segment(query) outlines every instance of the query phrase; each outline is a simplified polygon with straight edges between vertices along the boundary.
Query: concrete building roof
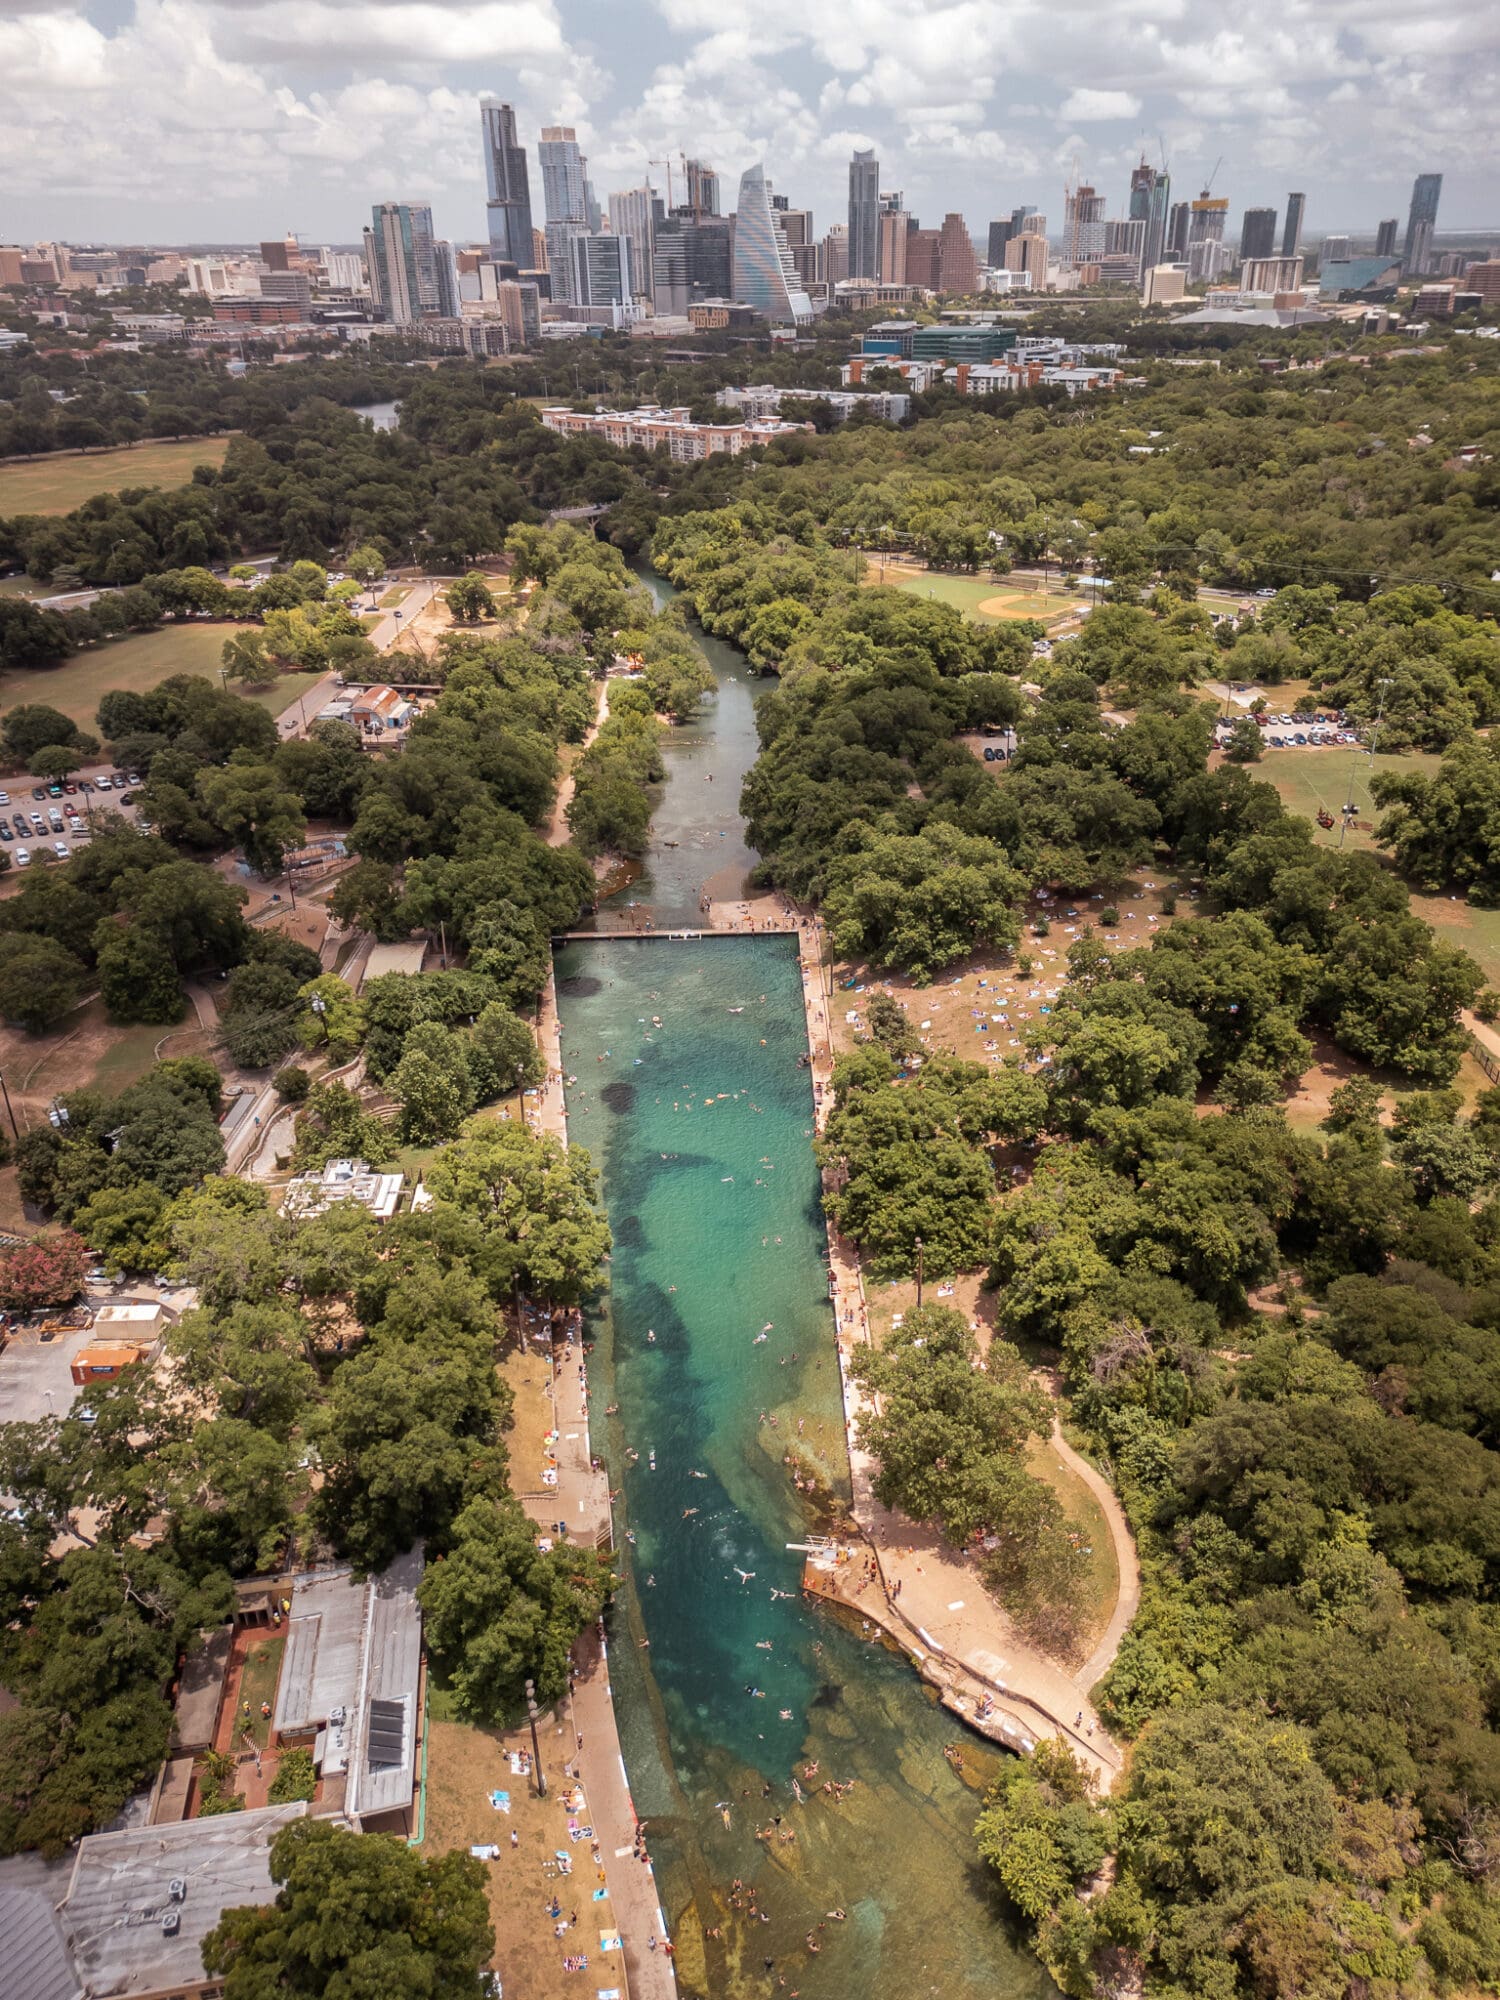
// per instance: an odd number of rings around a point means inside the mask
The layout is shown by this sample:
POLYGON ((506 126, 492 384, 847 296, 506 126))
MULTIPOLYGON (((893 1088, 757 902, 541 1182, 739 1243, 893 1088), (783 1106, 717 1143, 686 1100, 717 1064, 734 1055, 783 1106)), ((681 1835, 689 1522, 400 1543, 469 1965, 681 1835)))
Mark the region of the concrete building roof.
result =
POLYGON ((415 939, 388 944, 377 944, 372 947, 365 962, 360 987, 370 979, 392 973, 411 975, 420 973, 426 950, 426 939, 415 939))
POLYGON ((269 1847, 280 1828, 307 1813, 306 1804, 296 1803, 87 1837, 80 1843, 68 1891, 58 1912, 80 1982, 91 2000, 114 2000, 181 1987, 192 1991, 203 1982, 201 1942, 229 1907, 270 1902, 274 1894, 269 1867, 269 1847), (176 1917, 176 1931, 163 1931, 163 1920, 176 1917), (180 1899, 174 1897, 173 1882, 183 1885, 180 1899))
POLYGON ((329 1162, 319 1174, 311 1173, 295 1177, 288 1185, 282 1201, 282 1212, 295 1218, 319 1215, 337 1202, 354 1201, 366 1207, 377 1219, 386 1220, 397 1211, 405 1177, 400 1173, 376 1173, 360 1159, 342 1159, 329 1162))
POLYGON ((277 1735, 322 1734, 321 1770, 325 1778, 345 1776, 344 1808, 350 1815, 375 1815, 406 1807, 414 1791, 417 1706, 421 1664, 421 1618, 415 1594, 425 1563, 418 1547, 375 1576, 360 1582, 348 1568, 314 1573, 295 1581, 274 1714, 277 1735))
POLYGON ((233 1645, 233 1635, 228 1625, 211 1632, 203 1646, 188 1659, 183 1670, 174 1711, 171 1745, 174 1750, 204 1750, 211 1745, 233 1645))

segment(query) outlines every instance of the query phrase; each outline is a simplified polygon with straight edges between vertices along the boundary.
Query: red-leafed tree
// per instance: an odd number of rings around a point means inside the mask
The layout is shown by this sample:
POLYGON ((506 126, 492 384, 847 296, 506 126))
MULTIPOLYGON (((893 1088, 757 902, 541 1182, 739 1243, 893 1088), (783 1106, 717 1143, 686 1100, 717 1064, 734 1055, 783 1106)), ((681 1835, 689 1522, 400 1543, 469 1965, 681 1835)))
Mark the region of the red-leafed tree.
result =
POLYGON ((67 1304, 80 1292, 89 1259, 88 1247, 76 1233, 66 1230, 0 1252, 0 1308, 23 1313, 42 1307, 67 1304))

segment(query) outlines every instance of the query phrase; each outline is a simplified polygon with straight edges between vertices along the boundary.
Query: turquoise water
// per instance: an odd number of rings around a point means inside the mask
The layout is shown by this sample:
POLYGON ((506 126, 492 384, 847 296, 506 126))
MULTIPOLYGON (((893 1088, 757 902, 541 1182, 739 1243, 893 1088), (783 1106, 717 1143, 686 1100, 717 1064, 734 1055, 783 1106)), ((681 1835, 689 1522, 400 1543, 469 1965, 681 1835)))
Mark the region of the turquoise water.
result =
MULTIPOLYGON (((609 1460, 626 1581, 611 1621, 611 1675, 631 1787, 650 1840, 683 1992, 727 2000, 784 1991, 822 2000, 853 1995, 1040 2000, 1055 1989, 1003 1930, 971 1839, 978 1798, 942 1757, 958 1731, 904 1662, 835 1614, 800 1598, 801 1542, 848 1501, 848 1474, 817 1176, 799 968, 792 939, 760 936, 686 942, 619 938, 567 944, 556 956, 571 1135, 598 1164, 615 1240, 608 1295, 592 1326, 593 1436, 609 1460), (729 1903, 735 1877, 755 1891, 756 1912, 729 1903), (836 1802, 819 1789, 830 1779, 853 1788, 836 1802), (799 1803, 791 1781, 816 1765, 799 1803)), ((699 730, 674 741, 656 833, 681 844, 656 849, 637 887, 660 923, 691 922, 708 873, 750 865, 738 820, 721 831, 717 811, 754 755, 751 682, 736 654, 707 642, 721 687, 699 730)), ((994 1768, 982 1744, 964 1750, 976 1780, 994 1768)))

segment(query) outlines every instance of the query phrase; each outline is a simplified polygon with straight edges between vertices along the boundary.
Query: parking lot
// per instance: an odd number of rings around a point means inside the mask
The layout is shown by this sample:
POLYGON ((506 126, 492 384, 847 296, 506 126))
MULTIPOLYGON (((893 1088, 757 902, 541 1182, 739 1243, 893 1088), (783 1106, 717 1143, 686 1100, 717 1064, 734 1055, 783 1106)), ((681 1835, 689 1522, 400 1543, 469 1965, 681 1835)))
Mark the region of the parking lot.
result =
POLYGON ((94 1337, 86 1325, 44 1341, 34 1328, 13 1333, 0 1357, 0 1423, 31 1422, 66 1413, 80 1393, 69 1372, 74 1358, 94 1337))
POLYGON ((51 860, 62 861, 90 838, 94 816, 109 811, 133 822, 137 816, 136 794, 140 783, 139 775, 99 763, 62 782, 43 780, 24 774, 0 781, 0 849, 10 856, 13 871, 33 865, 44 850, 51 860))

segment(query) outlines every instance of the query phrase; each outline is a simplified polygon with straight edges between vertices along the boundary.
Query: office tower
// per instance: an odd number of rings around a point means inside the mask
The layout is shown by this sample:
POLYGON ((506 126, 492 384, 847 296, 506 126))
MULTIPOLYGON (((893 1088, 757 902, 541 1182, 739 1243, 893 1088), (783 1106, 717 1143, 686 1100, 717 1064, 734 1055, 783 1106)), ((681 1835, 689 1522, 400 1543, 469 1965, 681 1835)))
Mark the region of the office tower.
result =
POLYGON ((883 282, 889 284, 903 284, 907 282, 907 243, 912 221, 902 207, 900 194, 882 195, 882 210, 880 220, 879 275, 883 282))
POLYGON ((488 243, 496 258, 524 267, 531 263, 532 214, 526 151, 518 142, 514 110, 510 104, 486 99, 480 104, 487 190, 488 243))
POLYGON ((1005 269, 1027 277, 1030 291, 1037 292, 1044 290, 1047 281, 1049 249, 1044 229, 1039 230, 1027 228, 1012 237, 1006 247, 1005 269))
POLYGON ((853 152, 849 169, 848 232, 850 278, 875 278, 879 275, 878 264, 880 200, 879 187, 879 161, 873 149, 853 152))
POLYGON ((1186 258, 1191 218, 1190 204, 1186 202, 1170 204, 1168 225, 1165 237, 1166 260, 1170 262, 1182 260, 1186 258))
POLYGON ((1282 255, 1286 257, 1294 256, 1300 253, 1305 212, 1305 193, 1293 192, 1288 195, 1286 216, 1282 239, 1282 255))
POLYGON ((848 232, 846 224, 835 224, 830 227, 822 242, 822 279, 830 289, 848 277, 848 232))
POLYGON ((456 257, 452 242, 439 238, 432 243, 434 279, 437 315, 444 318, 456 318, 460 316, 460 283, 456 257))
POLYGON ((782 197, 773 197, 773 208, 775 220, 783 235, 788 247, 794 251, 810 244, 813 240, 813 212, 806 209, 794 209, 782 197))
POLYGON ((1065 196, 1064 262, 1073 267, 1096 263, 1104 250, 1106 201, 1092 186, 1082 185, 1065 196))
POLYGON ((1422 275, 1429 268, 1443 178, 1442 174, 1422 174, 1415 177, 1402 256, 1402 276, 1422 275))
POLYGON ((1011 235, 1011 224, 1007 219, 991 221, 988 228, 987 247, 987 265, 992 268, 1003 268, 1005 249, 1011 235))
POLYGON ((1013 238, 1021 233, 1028 223, 1034 220, 1038 213, 1034 206, 1021 206, 1012 210, 1010 221, 1010 236, 1013 238))
POLYGON ((439 281, 430 207, 426 204, 382 203, 372 207, 372 222, 364 232, 367 269, 373 302, 393 325, 411 325, 423 317, 436 315, 440 308, 439 281))
POLYGON ((733 287, 730 219, 717 216, 695 217, 690 208, 680 207, 656 223, 652 294, 658 316, 684 315, 690 304, 731 298, 733 287))
POLYGON ((584 307, 627 306, 634 296, 630 238, 622 235, 592 234, 584 230, 575 230, 569 242, 571 258, 571 303, 584 307))
POLYGON ((1240 258, 1242 262, 1267 258, 1274 254, 1276 233, 1277 212, 1274 208, 1258 207, 1244 211, 1240 239, 1240 258))
POLYGON ((797 283, 791 255, 772 209, 771 191, 761 162, 746 169, 740 182, 733 241, 734 296, 774 324, 800 323, 812 319, 811 303, 797 283))
POLYGON ((259 243, 259 259, 270 272, 287 272, 293 268, 292 258, 298 254, 298 242, 294 234, 282 239, 259 243))
POLYGON ((1348 261, 1350 256, 1350 238, 1346 235, 1326 235, 1320 247, 1319 262, 1320 269, 1326 268, 1330 263, 1348 261))
POLYGON ((1164 171, 1156 175, 1149 195, 1140 258, 1141 277, 1162 262, 1167 250, 1171 186, 1169 175, 1164 171))
POLYGON ((654 286, 653 255, 657 224, 663 213, 657 192, 647 184, 639 188, 608 196, 609 227, 615 236, 628 238, 631 248, 631 272, 637 295, 643 297, 652 295, 654 286))
POLYGON ((909 228, 906 243, 906 283, 930 292, 939 289, 941 231, 932 229, 909 228))
POLYGON ((1275 295, 1300 291, 1303 281, 1304 261, 1300 254, 1291 256, 1273 254, 1263 258, 1243 260, 1240 278, 1241 293, 1275 295))
POLYGON ((1146 220, 1150 215, 1151 199, 1158 177, 1156 172, 1143 157, 1131 174, 1128 216, 1131 220, 1146 220))
POLYGON ((571 223, 587 228, 588 218, 585 161, 577 142, 575 128, 554 126, 542 128, 538 154, 542 178, 545 217, 548 223, 571 223))
POLYGON ((978 290, 978 266, 970 233, 962 215, 951 212, 946 215, 940 232, 939 249, 939 288, 942 292, 958 296, 970 295, 978 290))
POLYGON ((685 162, 687 182, 685 205, 692 213, 694 219, 719 216, 719 178, 716 170, 697 160, 689 158, 685 162))
POLYGON ((1378 223, 1375 250, 1375 255, 1395 257, 1397 245, 1398 218, 1389 218, 1378 223))
POLYGON ((1143 276, 1141 302, 1144 307, 1180 301, 1185 295, 1186 274, 1180 264, 1161 264, 1148 269, 1143 276))

